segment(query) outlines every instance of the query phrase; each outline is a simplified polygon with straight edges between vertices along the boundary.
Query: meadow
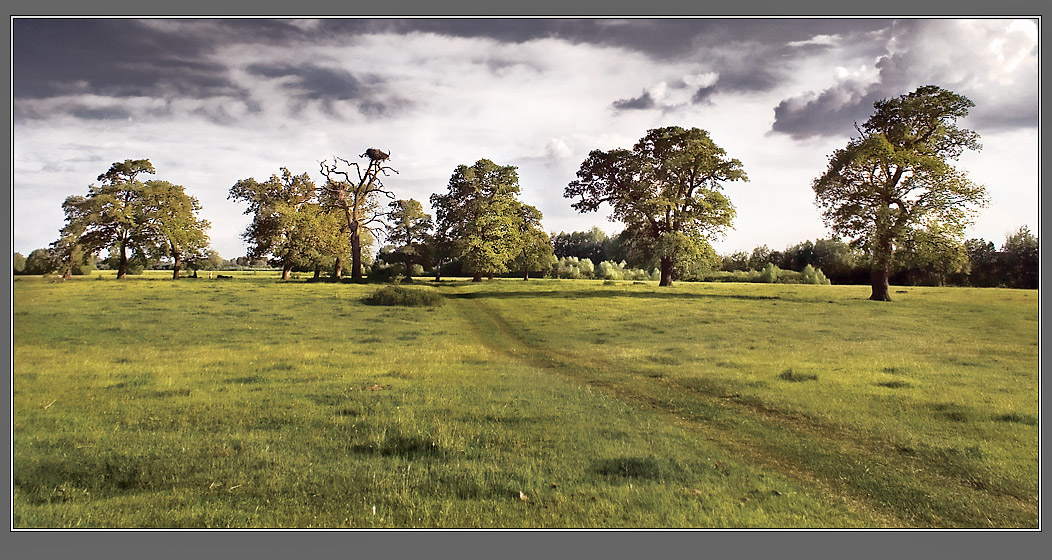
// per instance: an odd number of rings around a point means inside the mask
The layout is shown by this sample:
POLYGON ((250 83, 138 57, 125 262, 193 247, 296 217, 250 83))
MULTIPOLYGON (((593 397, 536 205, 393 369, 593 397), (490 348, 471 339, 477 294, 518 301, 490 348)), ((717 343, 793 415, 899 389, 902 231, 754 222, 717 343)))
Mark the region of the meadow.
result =
POLYGON ((280 282, 273 273, 234 272, 234 279, 169 279, 153 273, 116 282, 111 271, 61 282, 18 276, 13 281, 13 524, 15 528, 157 527, 169 528, 640 527, 653 528, 768 527, 805 528, 909 527, 1030 528, 1039 526, 1038 292, 1020 289, 892 288, 893 303, 868 302, 868 286, 681 283, 662 289, 653 282, 566 280, 419 281, 409 288, 443 295, 437 307, 385 307, 364 303, 378 285, 280 282))

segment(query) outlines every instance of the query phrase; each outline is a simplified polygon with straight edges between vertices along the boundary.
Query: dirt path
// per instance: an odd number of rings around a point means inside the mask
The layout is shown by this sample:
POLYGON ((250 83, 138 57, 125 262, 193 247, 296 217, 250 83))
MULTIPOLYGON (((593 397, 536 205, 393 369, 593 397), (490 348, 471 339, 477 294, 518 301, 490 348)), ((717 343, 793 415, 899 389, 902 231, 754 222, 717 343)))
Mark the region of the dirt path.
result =
POLYGON ((1038 501, 997 486, 955 458, 918 453, 902 443, 771 407, 762 402, 727 393, 719 387, 685 387, 665 377, 652 378, 596 355, 585 357, 555 348, 530 343, 483 298, 452 298, 458 310, 470 322, 479 340, 495 353, 536 368, 548 370, 621 401, 660 415, 665 421, 690 430, 748 462, 776 472, 811 487, 850 510, 874 520, 874 526, 897 527, 1036 527, 1038 522, 1038 501), (952 488, 956 498, 948 503, 932 503, 927 490, 934 487, 952 488))

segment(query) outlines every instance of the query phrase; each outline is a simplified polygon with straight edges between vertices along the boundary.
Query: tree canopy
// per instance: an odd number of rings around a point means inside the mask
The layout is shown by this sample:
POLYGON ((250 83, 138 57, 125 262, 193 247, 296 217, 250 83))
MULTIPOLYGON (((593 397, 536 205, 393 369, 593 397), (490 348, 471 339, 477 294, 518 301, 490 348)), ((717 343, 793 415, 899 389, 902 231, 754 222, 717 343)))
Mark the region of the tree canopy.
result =
POLYGON ((909 94, 875 102, 875 113, 858 129, 860 136, 832 154, 826 172, 814 180, 813 188, 825 222, 836 234, 852 239, 854 243, 870 252, 872 264, 872 300, 890 301, 888 284, 896 243, 908 237, 925 237, 928 246, 935 242, 931 235, 962 242, 965 229, 974 214, 973 207, 986 205, 985 188, 972 182, 948 162, 958 158, 966 149, 979 150, 978 133, 957 126, 955 121, 966 116, 973 103, 965 97, 935 86, 924 86, 909 94))
POLYGON ((142 174, 154 174, 156 169, 148 160, 129 160, 112 164, 108 171, 98 176, 101 186, 91 185, 87 196, 70 196, 62 203, 67 222, 60 232, 60 239, 52 244, 54 256, 64 263, 67 276, 72 269, 103 249, 109 249, 118 255, 117 278, 124 278, 128 271, 128 251, 143 262, 150 255, 165 255, 175 258, 175 276, 184 257, 206 250, 208 239, 205 232, 209 224, 197 216, 201 208, 199 202, 185 193, 184 187, 164 181, 141 182, 137 178, 142 174))
POLYGON ((564 197, 578 200, 572 207, 581 212, 597 211, 604 202, 612 208, 610 219, 624 222, 635 243, 660 263, 662 286, 671 286, 676 263, 685 264, 712 253, 707 241, 710 236, 722 234, 731 224, 736 213, 730 201, 721 191, 724 182, 748 179, 740 161, 727 156, 725 151, 714 143, 706 131, 696 128, 667 127, 650 130, 632 149, 594 150, 582 164, 575 180, 565 188, 564 197))
MULTIPOLYGON (((459 256, 465 271, 472 273, 474 281, 480 281, 483 275, 491 275, 508 271, 509 266, 519 253, 521 239, 519 234, 525 210, 517 197, 520 191, 516 166, 499 166, 488 159, 481 159, 471 166, 459 165, 450 178, 447 193, 433 194, 430 199, 437 218, 436 235, 451 241, 452 253, 459 256)), ((538 222, 540 213, 534 208, 538 222)))

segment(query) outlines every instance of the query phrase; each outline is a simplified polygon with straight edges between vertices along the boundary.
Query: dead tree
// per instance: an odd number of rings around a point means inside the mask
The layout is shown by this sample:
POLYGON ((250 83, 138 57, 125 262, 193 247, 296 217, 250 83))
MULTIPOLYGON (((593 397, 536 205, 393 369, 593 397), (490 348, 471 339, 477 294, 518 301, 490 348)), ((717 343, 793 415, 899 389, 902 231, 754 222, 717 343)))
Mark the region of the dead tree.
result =
POLYGON ((352 252, 351 276, 354 281, 362 280, 361 235, 362 230, 367 230, 376 238, 383 214, 378 198, 382 195, 394 200, 394 194, 384 188, 382 178, 399 171, 383 164, 389 159, 390 154, 374 148, 370 148, 358 157, 369 157, 369 163, 364 171, 358 163, 334 156, 332 162, 325 160, 320 162, 321 173, 326 179, 326 183, 321 189, 320 197, 325 203, 343 210, 351 240, 352 252))

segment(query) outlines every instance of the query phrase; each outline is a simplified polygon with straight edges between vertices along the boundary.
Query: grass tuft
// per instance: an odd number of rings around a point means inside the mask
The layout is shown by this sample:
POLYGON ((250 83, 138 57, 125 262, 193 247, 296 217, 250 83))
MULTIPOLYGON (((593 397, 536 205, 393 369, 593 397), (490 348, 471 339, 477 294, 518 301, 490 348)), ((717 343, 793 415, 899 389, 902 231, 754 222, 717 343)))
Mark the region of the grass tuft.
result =
POLYGON ((787 381, 793 382, 814 381, 818 380, 817 374, 800 373, 796 372, 791 368, 788 368, 778 375, 778 378, 787 381))
POLYGON ((413 289, 408 289, 397 286, 384 286, 363 300, 366 304, 384 306, 429 307, 436 307, 442 305, 443 297, 437 292, 413 289))

